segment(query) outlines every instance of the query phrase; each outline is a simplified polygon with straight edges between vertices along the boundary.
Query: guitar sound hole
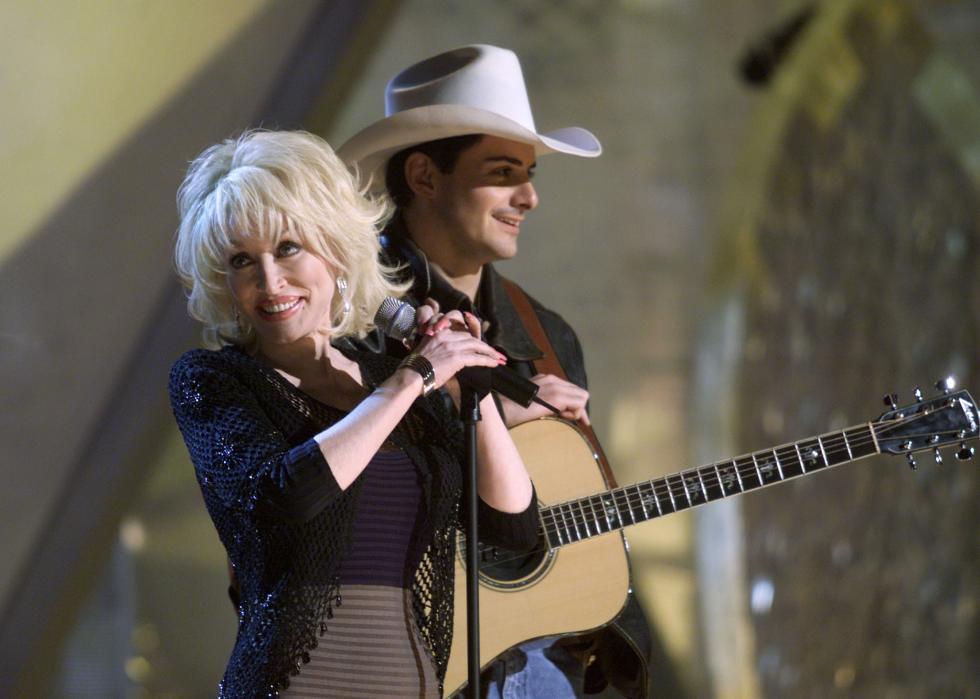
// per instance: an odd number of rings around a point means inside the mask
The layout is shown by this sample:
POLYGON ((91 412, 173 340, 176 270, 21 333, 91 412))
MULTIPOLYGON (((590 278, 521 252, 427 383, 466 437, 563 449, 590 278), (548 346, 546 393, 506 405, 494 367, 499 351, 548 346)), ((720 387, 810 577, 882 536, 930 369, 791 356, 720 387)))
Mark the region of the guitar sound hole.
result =
MULTIPOLYGON (((517 552, 501 547, 479 544, 479 564, 482 584, 499 589, 508 589, 522 587, 532 583, 548 570, 554 557, 554 552, 549 550, 542 539, 536 547, 528 552, 517 552)), ((460 536, 458 553, 461 561, 465 562, 465 539, 460 536)))

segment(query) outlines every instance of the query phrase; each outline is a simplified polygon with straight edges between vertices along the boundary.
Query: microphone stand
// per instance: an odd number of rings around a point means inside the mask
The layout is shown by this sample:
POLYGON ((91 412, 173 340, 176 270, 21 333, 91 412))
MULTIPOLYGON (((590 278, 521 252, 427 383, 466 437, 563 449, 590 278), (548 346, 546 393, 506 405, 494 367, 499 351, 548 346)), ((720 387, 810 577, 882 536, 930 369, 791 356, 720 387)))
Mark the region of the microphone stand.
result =
POLYGON ((537 386, 532 382, 517 377, 499 383, 507 375, 493 374, 488 367, 466 367, 457 374, 461 390, 460 409, 460 418, 463 424, 465 453, 464 476, 464 501, 467 507, 467 516, 464 526, 466 545, 465 557, 467 618, 467 660, 468 674, 467 699, 480 699, 479 596, 478 501, 477 453, 477 424, 482 420, 479 402, 493 390, 503 393, 526 408, 534 401, 543 405, 555 413, 560 414, 556 408, 537 397, 537 386), (499 384, 494 385, 495 377, 499 384))
POLYGON ((477 457, 477 425, 482 418, 480 410, 480 401, 489 391, 489 387, 476 387, 473 382, 461 380, 460 416, 464 427, 465 460, 464 483, 464 496, 467 507, 467 516, 464 526, 466 542, 465 562, 466 576, 467 626, 467 658, 468 674, 467 697, 471 699, 480 699, 479 604, 478 524, 477 520, 478 504, 477 457))

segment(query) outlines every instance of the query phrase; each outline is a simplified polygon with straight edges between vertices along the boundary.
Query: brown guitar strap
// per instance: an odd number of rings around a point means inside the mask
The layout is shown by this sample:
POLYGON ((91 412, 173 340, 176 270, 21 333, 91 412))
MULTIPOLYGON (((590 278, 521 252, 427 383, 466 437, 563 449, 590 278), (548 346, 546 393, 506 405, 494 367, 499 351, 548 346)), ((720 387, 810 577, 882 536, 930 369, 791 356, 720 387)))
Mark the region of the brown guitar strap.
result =
MULTIPOLYGON (((567 377, 531 303, 524 291, 515 283, 508 279, 501 277, 505 289, 519 315, 526 330, 545 356, 533 363, 537 373, 551 374, 567 381, 567 377)), ((577 425, 587 438, 598 458, 600 468, 610 488, 619 487, 617 483, 597 437, 591 427, 579 421, 577 425)))

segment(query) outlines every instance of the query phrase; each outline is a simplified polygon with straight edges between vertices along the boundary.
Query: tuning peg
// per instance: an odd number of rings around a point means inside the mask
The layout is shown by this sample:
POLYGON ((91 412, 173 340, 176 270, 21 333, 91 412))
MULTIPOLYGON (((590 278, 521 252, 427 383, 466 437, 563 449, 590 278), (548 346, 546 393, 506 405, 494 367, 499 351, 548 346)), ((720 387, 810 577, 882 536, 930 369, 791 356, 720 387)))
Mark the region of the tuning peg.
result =
POLYGON ((960 448, 955 455, 956 459, 961 461, 968 460, 972 458, 974 454, 974 447, 961 443, 960 448))
POLYGON ((935 460, 936 464, 942 464, 943 462, 943 458, 939 448, 937 446, 934 450, 935 460))
POLYGON ((898 394, 891 393, 887 394, 883 397, 883 403, 887 406, 893 409, 897 409, 898 405, 897 406, 898 394))
POLYGON ((916 386, 913 392, 914 396, 917 401, 921 401, 923 399, 923 395, 921 390, 920 387, 916 386))
POLYGON ((917 470, 917 465, 913 453, 909 453, 905 456, 907 456, 907 460, 909 465, 912 470, 917 470))
POLYGON ((949 394, 951 390, 955 388, 956 384, 956 380, 953 376, 949 376, 940 380, 935 383, 935 387, 944 394, 949 394))

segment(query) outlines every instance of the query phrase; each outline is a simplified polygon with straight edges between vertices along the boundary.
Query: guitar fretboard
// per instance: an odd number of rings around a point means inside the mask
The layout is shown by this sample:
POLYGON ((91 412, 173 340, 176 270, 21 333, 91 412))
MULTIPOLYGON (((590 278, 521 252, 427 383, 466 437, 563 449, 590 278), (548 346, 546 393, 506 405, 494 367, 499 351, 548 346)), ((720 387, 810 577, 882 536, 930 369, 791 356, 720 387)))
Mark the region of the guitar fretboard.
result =
POLYGON ((724 498, 769 486, 797 477, 880 453, 873 426, 869 423, 756 452, 724 461, 543 508, 541 512, 542 525, 550 546, 555 548, 724 498))

